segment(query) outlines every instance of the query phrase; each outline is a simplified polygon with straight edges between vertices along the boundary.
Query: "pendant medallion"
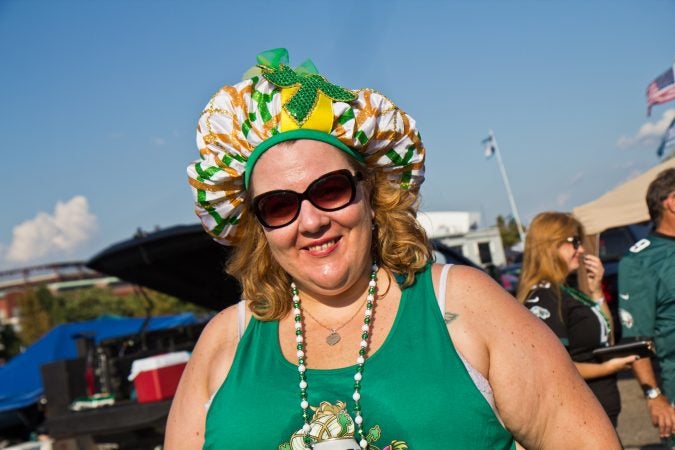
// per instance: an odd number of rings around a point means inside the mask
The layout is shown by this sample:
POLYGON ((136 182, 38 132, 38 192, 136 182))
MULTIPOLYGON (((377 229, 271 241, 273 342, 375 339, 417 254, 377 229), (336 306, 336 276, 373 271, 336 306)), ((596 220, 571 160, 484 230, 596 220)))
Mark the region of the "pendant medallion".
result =
POLYGON ((341 339, 341 337, 335 330, 331 330, 331 332, 326 338, 326 343, 331 346, 333 346, 337 344, 341 339))

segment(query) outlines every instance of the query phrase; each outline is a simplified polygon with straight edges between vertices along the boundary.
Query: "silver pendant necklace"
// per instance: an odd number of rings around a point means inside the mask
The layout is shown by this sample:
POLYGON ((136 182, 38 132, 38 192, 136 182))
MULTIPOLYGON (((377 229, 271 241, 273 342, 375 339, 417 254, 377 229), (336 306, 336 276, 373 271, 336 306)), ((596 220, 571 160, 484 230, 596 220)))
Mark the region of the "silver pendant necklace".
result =
POLYGON ((332 346, 336 344, 341 340, 341 336, 337 333, 337 330, 331 330, 331 332, 326 338, 326 342, 330 345, 332 346))
MULTIPOLYGON (((318 448, 324 449, 353 448, 354 443, 364 450, 368 449, 368 442, 364 431, 362 409, 360 401, 361 397, 361 383, 370 333, 370 326, 375 298, 378 265, 373 264, 369 284, 361 336, 361 340, 356 361, 357 365, 354 377, 354 391, 352 397, 354 404, 354 411, 355 415, 352 424, 353 434, 349 436, 342 436, 334 443, 339 446, 333 446, 328 444, 332 439, 321 439, 313 435, 313 430, 317 424, 310 421, 308 394, 308 386, 306 372, 304 347, 305 348, 299 292, 295 283, 291 283, 292 300, 294 315, 298 363, 299 383, 301 398, 300 404, 304 423, 301 431, 303 444, 306 449, 318 448), (361 440, 356 442, 356 434, 357 430, 361 440)), ((337 330, 331 330, 335 335, 337 330)))
POLYGON ((327 326, 322 323, 312 315, 309 311, 305 309, 304 312, 313 320, 319 325, 324 328, 330 331, 325 340, 328 345, 333 346, 340 342, 342 336, 337 332, 353 320, 361 309, 367 300, 367 298, 355 311, 353 315, 345 322, 337 328, 332 328, 327 326))

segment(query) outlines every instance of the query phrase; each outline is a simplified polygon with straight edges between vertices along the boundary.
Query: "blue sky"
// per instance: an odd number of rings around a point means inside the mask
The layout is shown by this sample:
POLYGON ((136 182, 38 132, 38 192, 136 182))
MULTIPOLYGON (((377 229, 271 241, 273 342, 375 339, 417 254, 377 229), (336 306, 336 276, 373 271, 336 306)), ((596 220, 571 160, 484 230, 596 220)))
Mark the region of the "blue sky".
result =
POLYGON ((478 211, 485 227, 511 211, 495 159, 486 160, 480 143, 490 129, 495 130, 520 213, 525 223, 542 210, 571 210, 658 163, 655 150, 669 119, 675 116, 675 102, 655 107, 651 118, 646 117, 645 90, 649 82, 672 65, 675 54, 675 2, 669 1, 363 1, 320 2, 316 1, 237 2, 231 1, 68 1, 2 0, 0 10, 0 269, 64 260, 85 259, 113 243, 131 236, 137 228, 148 229, 196 222, 185 174, 186 163, 198 156, 193 134, 200 111, 220 85, 236 83, 260 50, 288 47, 293 65, 310 58, 330 81, 348 88, 372 87, 388 96, 417 120, 429 155, 421 209, 478 211))

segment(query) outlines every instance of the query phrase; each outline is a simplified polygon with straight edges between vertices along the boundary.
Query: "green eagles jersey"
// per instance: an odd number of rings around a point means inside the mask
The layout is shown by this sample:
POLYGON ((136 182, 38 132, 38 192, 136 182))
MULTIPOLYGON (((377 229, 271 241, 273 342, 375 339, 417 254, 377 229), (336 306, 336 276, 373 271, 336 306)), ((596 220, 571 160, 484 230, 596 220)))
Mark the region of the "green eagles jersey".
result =
POLYGON ((655 341, 657 358, 661 366, 662 387, 669 400, 675 400, 675 237, 654 233, 631 247, 619 264, 619 288, 620 314, 624 337, 652 337, 655 341))

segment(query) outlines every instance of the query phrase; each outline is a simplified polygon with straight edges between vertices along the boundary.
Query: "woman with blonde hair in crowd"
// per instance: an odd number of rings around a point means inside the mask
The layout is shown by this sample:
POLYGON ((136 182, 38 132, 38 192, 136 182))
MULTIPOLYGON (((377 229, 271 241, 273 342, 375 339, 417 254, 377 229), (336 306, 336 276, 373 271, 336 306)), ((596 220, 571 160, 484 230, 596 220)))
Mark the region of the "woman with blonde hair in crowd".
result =
POLYGON ((637 356, 617 357, 601 363, 594 360, 592 350, 612 344, 613 326, 610 312, 604 298, 601 284, 604 270, 601 260, 596 255, 586 254, 583 244, 585 236, 582 224, 569 214, 557 212, 545 212, 537 215, 530 224, 525 242, 524 256, 517 297, 534 314, 546 323, 557 336, 568 351, 577 369, 600 402, 615 427, 621 408, 616 373, 630 366, 637 356), (567 280, 583 263, 589 292, 585 293, 568 284, 567 280))

